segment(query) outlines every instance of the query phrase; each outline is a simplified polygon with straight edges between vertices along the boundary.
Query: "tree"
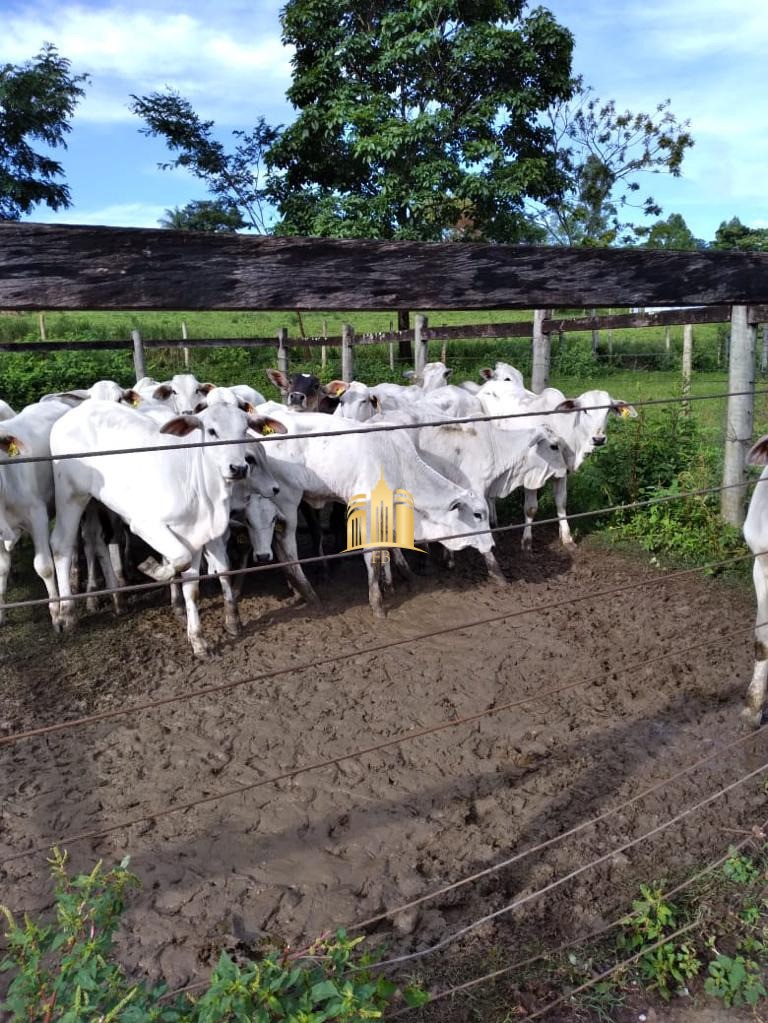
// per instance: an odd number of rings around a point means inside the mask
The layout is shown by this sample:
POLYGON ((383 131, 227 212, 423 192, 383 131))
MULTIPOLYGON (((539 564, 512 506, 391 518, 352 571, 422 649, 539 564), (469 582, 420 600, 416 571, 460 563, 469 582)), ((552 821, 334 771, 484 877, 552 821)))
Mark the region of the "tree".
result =
POLYGON ((54 210, 71 206, 70 191, 62 180, 63 168, 59 162, 33 148, 33 143, 38 142, 50 148, 66 148, 65 135, 71 131, 70 120, 89 80, 86 74, 72 75, 70 61, 60 55, 54 45, 46 42, 35 58, 20 65, 5 64, 0 69, 0 220, 17 220, 41 202, 54 210))
POLYGON ((234 232, 247 227, 238 209, 220 201, 200 200, 190 202, 182 208, 176 207, 165 211, 165 215, 159 222, 163 228, 213 232, 234 232))
POLYGON ((706 248, 706 244, 703 240, 695 238, 681 215, 673 212, 666 220, 658 220, 648 229, 643 242, 644 247, 656 249, 693 250, 706 248))
POLYGON ((619 113, 613 100, 602 103, 579 79, 575 98, 555 103, 547 112, 562 188, 541 203, 531 205, 533 220, 544 229, 550 243, 572 245, 606 245, 633 242, 647 233, 647 228, 632 223, 636 211, 645 216, 661 216, 661 209, 652 197, 636 200, 641 185, 635 178, 643 172, 679 174, 685 151, 694 144, 687 129, 690 121, 681 122, 670 112, 670 100, 658 104, 653 115, 626 111, 619 113))
POLYGON ((741 223, 739 217, 734 217, 728 222, 723 221, 718 228, 711 247, 715 249, 750 251, 768 251, 768 228, 751 228, 741 223))
POLYGON ((269 150, 270 192, 280 212, 279 233, 321 236, 440 240, 460 222, 472 222, 474 236, 497 241, 528 240, 532 232, 523 207, 527 198, 547 199, 558 186, 558 171, 550 149, 551 130, 541 123, 541 115, 553 101, 565 102, 572 92, 571 63, 573 37, 542 7, 525 14, 526 0, 289 0, 282 12, 283 42, 294 47, 293 76, 288 95, 299 115, 269 150))
POLYGON ((143 97, 131 96, 131 110, 145 120, 147 127, 139 130, 145 135, 164 138, 171 150, 179 154, 174 160, 159 165, 165 169, 184 167, 204 182, 216 201, 212 204, 232 216, 239 214, 242 226, 264 233, 268 230, 268 199, 263 182, 265 153, 278 137, 280 129, 271 127, 261 117, 250 132, 238 130, 232 133, 237 141, 230 153, 213 135, 214 122, 201 120, 187 100, 171 89, 164 93, 153 93, 143 97))

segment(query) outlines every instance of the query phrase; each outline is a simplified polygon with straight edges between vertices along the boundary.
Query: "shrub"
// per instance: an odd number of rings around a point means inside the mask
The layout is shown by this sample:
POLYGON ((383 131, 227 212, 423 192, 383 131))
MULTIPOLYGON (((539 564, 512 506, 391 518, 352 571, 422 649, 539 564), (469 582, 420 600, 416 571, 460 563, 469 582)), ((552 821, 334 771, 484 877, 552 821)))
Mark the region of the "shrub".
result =
MULTIPOLYGON (((129 893, 138 886, 138 879, 127 870, 128 860, 106 872, 99 861, 90 873, 69 877, 65 869, 66 855, 55 850, 51 861, 55 887, 55 922, 17 921, 6 907, 0 908, 7 921, 8 956, 0 968, 13 973, 6 1001, 0 1006, 10 1023, 152 1023, 266 1023, 281 1020, 309 1023, 352 1023, 380 1018, 399 991, 396 984, 369 969, 373 958, 355 951, 362 938, 350 939, 341 929, 331 939, 321 939, 299 954, 275 949, 259 960, 240 965, 223 952, 206 989, 198 998, 189 994, 169 996, 165 983, 154 987, 130 981, 114 958, 113 939, 129 893)), ((408 1005, 422 1005, 429 997, 418 988, 406 988, 400 993, 408 1005)))

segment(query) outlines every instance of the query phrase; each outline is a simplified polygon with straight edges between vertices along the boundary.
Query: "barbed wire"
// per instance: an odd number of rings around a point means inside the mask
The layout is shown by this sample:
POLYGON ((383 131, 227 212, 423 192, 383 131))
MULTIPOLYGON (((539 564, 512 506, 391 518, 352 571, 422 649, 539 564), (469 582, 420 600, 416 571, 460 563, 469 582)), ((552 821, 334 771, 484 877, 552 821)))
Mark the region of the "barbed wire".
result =
MULTIPOLYGON (((20 601, 0 602, 0 611, 55 604, 70 601, 79 601, 125 593, 138 593, 168 588, 173 584, 179 585, 245 575, 360 556, 363 552, 359 550, 344 551, 282 561, 274 560, 269 563, 218 572, 179 576, 169 581, 140 583, 80 592, 64 596, 25 599, 20 601)), ((582 512, 568 513, 568 521, 586 518, 590 518, 615 512, 625 512, 690 498, 707 496, 725 491, 768 482, 767 478, 739 483, 700 488, 582 512)), ((418 537, 415 543, 440 543, 444 541, 489 534, 503 533, 559 524, 562 520, 557 516, 530 522, 515 523, 447 535, 427 540, 418 537)), ((372 546, 368 552, 380 549, 372 546)), ((743 557, 759 556, 750 554, 743 557)))
MULTIPOLYGON (((324 667, 329 663, 329 658, 320 658, 311 661, 271 670, 248 678, 204 687, 200 689, 128 707, 118 708, 5 736, 0 737, 0 747, 25 739, 37 737, 156 708, 232 690, 242 686, 292 673, 324 667)), ((546 610, 553 610, 576 603, 599 599, 624 592, 630 587, 623 585, 594 593, 571 597, 528 608, 520 608, 457 625, 448 626, 404 638, 391 640, 336 655, 332 662, 358 656, 365 656, 443 636, 546 610)), ((702 571, 710 570, 753 557, 749 554, 632 583, 632 589, 678 579, 702 571)), ((739 631, 750 631, 759 626, 749 626, 739 631)))
MULTIPOLYGON (((614 408, 614 403, 580 407, 563 411, 549 410, 509 413, 501 413, 467 417, 445 418, 413 423, 378 423, 374 425, 303 433, 272 434, 244 439, 169 442, 164 444, 92 451, 68 452, 52 455, 23 456, 18 454, 8 461, 0 462, 0 468, 4 465, 47 462, 162 451, 175 451, 194 448, 280 442, 299 439, 313 439, 404 430, 416 430, 424 428, 530 418, 555 415, 569 415, 581 411, 610 410, 614 408)), ((768 394, 768 390, 749 390, 707 395, 680 396, 662 399, 643 399, 631 402, 634 407, 647 407, 744 396, 755 396, 768 394)), ((259 414, 257 409, 255 415, 277 416, 284 413, 281 409, 259 414)), ((293 412, 297 417, 307 413, 293 412)))
POLYGON ((703 800, 693 804, 677 814, 639 836, 626 842, 551 882, 534 892, 521 896, 504 906, 473 921, 428 948, 378 961, 370 967, 379 969, 420 959, 439 951, 482 926, 518 908, 574 879, 587 871, 603 864, 653 837, 744 784, 759 775, 768 771, 768 760, 762 765, 743 775, 703 800))
POLYGON ((764 734, 768 729, 768 723, 748 734, 739 737, 693 763, 658 781, 607 810, 569 829, 471 875, 395 907, 353 924, 345 926, 351 932, 365 929, 394 916, 502 870, 528 857, 540 852, 601 822, 613 815, 640 801, 659 789, 669 785, 732 749, 747 743, 764 734))

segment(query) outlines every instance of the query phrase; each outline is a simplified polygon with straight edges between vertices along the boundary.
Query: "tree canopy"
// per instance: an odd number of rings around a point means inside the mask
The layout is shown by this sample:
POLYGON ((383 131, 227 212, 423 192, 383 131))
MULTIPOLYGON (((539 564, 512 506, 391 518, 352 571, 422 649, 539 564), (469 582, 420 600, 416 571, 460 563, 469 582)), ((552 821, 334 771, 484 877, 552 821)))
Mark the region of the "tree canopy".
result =
POLYGON ((532 236, 523 206, 527 197, 546 198, 557 186, 558 171, 551 153, 550 132, 540 117, 551 103, 568 100, 573 86, 571 71, 572 35, 543 7, 526 13, 526 0, 289 0, 282 12, 283 42, 294 47, 292 83, 287 94, 299 114, 270 149, 271 193, 281 216, 278 232, 295 234, 439 240, 462 219, 470 218, 476 232, 487 239, 513 241, 532 236))
POLYGON ((670 111, 670 100, 658 104, 653 114, 618 110, 613 100, 602 102, 580 81, 573 99, 554 103, 547 112, 559 174, 560 188, 542 202, 532 204, 533 218, 542 228, 549 243, 572 245, 593 245, 630 244, 647 233, 648 229, 634 224, 636 215, 660 217, 662 210, 652 197, 639 198, 640 184, 636 177, 644 172, 666 172, 678 177, 686 150, 694 144, 686 121, 682 122, 670 111))
POLYGON ((677 213, 672 213, 664 220, 658 220, 649 228, 642 244, 645 247, 657 249, 693 250, 706 248, 706 242, 695 237, 681 215, 677 213))
POLYGON ((221 202, 209 200, 195 200, 180 208, 167 209, 159 222, 162 227, 171 229, 216 232, 235 232, 245 227, 246 225, 238 209, 221 202))
POLYGON ((35 58, 20 65, 6 64, 0 68, 0 220, 17 220, 40 202, 55 210, 71 206, 70 191, 63 178, 63 166, 56 160, 32 147, 41 142, 48 149, 66 148, 66 135, 71 129, 70 120, 89 80, 86 74, 71 75, 71 61, 60 55, 54 45, 46 43, 35 58))
POLYGON ((738 217, 734 217, 729 221, 723 221, 719 226, 711 246, 715 249, 751 251, 768 251, 768 228, 753 228, 743 224, 738 217))

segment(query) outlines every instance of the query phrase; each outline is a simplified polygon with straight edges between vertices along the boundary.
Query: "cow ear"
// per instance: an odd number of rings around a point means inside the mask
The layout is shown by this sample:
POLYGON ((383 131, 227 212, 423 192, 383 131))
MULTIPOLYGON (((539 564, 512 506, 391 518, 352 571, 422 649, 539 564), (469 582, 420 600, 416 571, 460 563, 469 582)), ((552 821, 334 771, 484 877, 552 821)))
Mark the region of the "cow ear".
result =
POLYGON ((255 406, 251 403, 245 400, 241 400, 237 403, 240 410, 245 412, 250 415, 255 412, 255 406))
POLYGON ((756 442, 747 455, 747 464, 751 465, 760 466, 768 465, 768 435, 765 435, 756 442))
POLYGON ((14 436, 10 434, 0 434, 0 450, 4 451, 9 458, 13 458, 19 455, 23 449, 23 444, 14 436))
POLYGON ((280 370, 274 369, 267 369, 266 374, 270 382, 276 387, 281 390, 289 390, 289 380, 285 373, 280 370))
POLYGON ((157 400, 164 401, 170 399, 174 392, 172 387, 168 384, 161 384, 153 391, 152 397, 157 400))
POLYGON ((203 429, 203 423, 197 416, 188 414, 177 416, 165 423, 160 429, 160 433, 183 437, 188 435, 196 429, 203 429))
POLYGON ((614 401, 611 406, 611 412, 623 418, 637 418, 638 414, 633 406, 623 401, 614 401))
POLYGON ((371 394, 369 398, 370 402, 374 409, 377 413, 381 412, 381 402, 377 395, 371 394))
POLYGON ((81 402, 90 398, 88 391, 84 390, 74 390, 72 391, 64 392, 56 396, 58 400, 73 404, 81 402))
POLYGON ((445 376, 446 378, 451 376, 453 372, 453 368, 450 368, 446 367, 445 372, 445 376))
POLYGON ((273 418, 265 416, 253 417, 255 416, 248 416, 248 425, 249 429, 263 436, 276 433, 281 434, 287 434, 287 429, 283 423, 273 418))
POLYGON ((556 412, 577 412, 581 410, 577 399, 565 399, 556 406, 553 411, 556 412))
POLYGON ((494 370, 488 367, 479 369, 479 376, 485 380, 489 380, 493 378, 494 370))
POLYGON ((206 395, 217 386, 209 382, 207 383, 202 383, 198 386, 198 390, 200 394, 206 395))
POLYGON ((207 409, 208 405, 206 401, 200 401, 194 409, 193 412, 194 415, 198 415, 207 409))
POLYGON ((349 385, 347 382, 340 380, 333 380, 322 387, 323 392, 330 397, 335 398, 340 398, 348 389, 349 385))
POLYGON ((138 392, 132 389, 124 390, 120 400, 130 405, 131 407, 136 408, 140 405, 142 399, 138 392))

